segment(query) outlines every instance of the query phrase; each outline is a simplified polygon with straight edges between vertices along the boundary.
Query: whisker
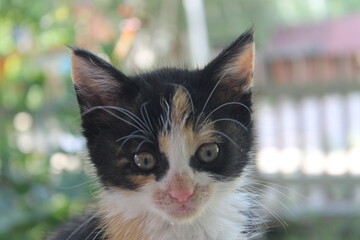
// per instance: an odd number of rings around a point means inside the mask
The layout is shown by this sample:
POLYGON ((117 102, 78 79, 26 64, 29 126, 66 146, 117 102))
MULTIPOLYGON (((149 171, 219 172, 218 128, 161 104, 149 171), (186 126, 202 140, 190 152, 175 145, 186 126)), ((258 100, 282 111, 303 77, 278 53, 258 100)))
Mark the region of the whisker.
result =
POLYGON ((94 218, 95 218, 96 214, 94 214, 86 220, 75 229, 66 239, 66 240, 70 240, 72 236, 75 236, 73 235, 79 231, 79 230, 85 226, 94 218))
POLYGON ((86 240, 94 233, 95 233, 95 231, 99 230, 99 232, 97 232, 95 236, 94 236, 92 240, 95 240, 96 238, 102 230, 104 228, 98 229, 100 228, 94 228, 88 235, 85 239, 86 240))
POLYGON ((103 106, 96 106, 98 107, 94 107, 84 112, 82 115, 83 116, 89 113, 94 110, 99 109, 103 110, 110 114, 116 118, 123 121, 124 122, 132 126, 137 129, 141 130, 143 130, 138 127, 140 126, 135 125, 132 123, 124 119, 108 110, 103 106))
POLYGON ((220 135, 226 138, 227 139, 239 149, 242 150, 242 148, 230 137, 226 134, 220 131, 214 130, 209 130, 209 131, 220 135))
MULTIPOLYGON (((258 195, 258 190, 253 189, 250 187, 246 188, 248 189, 244 189, 246 192, 250 194, 249 196, 251 200, 254 204, 258 204, 260 201, 261 200, 257 197, 258 195)), ((256 215, 259 220, 258 219, 258 223, 262 224, 266 224, 265 225, 268 230, 269 227, 267 223, 267 219, 266 221, 265 218, 255 211, 251 211, 251 213, 256 215)))
POLYGON ((139 138, 140 139, 146 139, 148 138, 142 135, 128 135, 123 137, 122 137, 116 140, 116 142, 119 142, 126 139, 127 140, 139 138))
POLYGON ((140 132, 145 133, 143 130, 135 130, 135 131, 131 133, 116 140, 116 142, 122 141, 120 139, 128 137, 134 135, 138 133, 142 133, 140 132))
MULTIPOLYGON (((257 182, 256 184, 263 187, 270 189, 280 194, 288 199, 290 199, 286 194, 279 190, 273 187, 268 186, 268 185, 257 182)), ((255 180, 254 182, 256 182, 255 180)), ((265 191, 264 189, 263 191, 265 191)))
POLYGON ((205 109, 208 103, 216 89, 220 83, 228 73, 229 71, 230 70, 226 70, 215 85, 211 92, 210 93, 201 111, 201 113, 204 112, 205 109))
POLYGON ((283 227, 285 230, 288 225, 276 212, 269 208, 268 208, 263 204, 259 202, 258 203, 258 204, 271 214, 283 227))
POLYGON ((243 107, 248 111, 251 116, 252 114, 252 113, 250 109, 245 104, 238 102, 227 102, 223 104, 222 104, 210 112, 205 118, 203 122, 207 122, 205 121, 215 112, 221 108, 229 105, 238 105, 243 107))
MULTIPOLYGON (((275 196, 275 197, 274 201, 276 199, 278 203, 292 215, 295 216, 294 212, 288 207, 283 203, 275 196)), ((269 186, 264 185, 262 186, 267 187, 275 191, 284 196, 288 199, 290 199, 287 195, 278 190, 274 188, 269 187, 269 186)), ((266 193, 266 191, 262 189, 257 189, 256 191, 263 193, 266 193)))
POLYGON ((92 177, 88 180, 84 182, 74 186, 68 187, 64 187, 58 186, 59 190, 60 189, 66 190, 76 188, 91 182, 95 182, 96 184, 97 176, 93 176, 95 177, 92 177))
MULTIPOLYGON (((288 225, 280 216, 279 214, 278 214, 273 210, 269 208, 268 208, 263 204, 261 202, 257 196, 257 194, 258 190, 254 190, 250 188, 249 187, 246 191, 250 193, 249 197, 256 203, 260 206, 276 219, 283 227, 285 230, 288 225)), ((269 228, 269 227, 266 223, 266 221, 263 222, 266 224, 267 228, 269 228)))
POLYGON ((266 184, 263 186, 271 185, 282 188, 286 190, 290 191, 294 193, 305 200, 309 200, 309 198, 298 192, 294 190, 278 184, 267 181, 260 180, 258 179, 254 179, 254 182, 256 182, 260 183, 261 182, 266 184))
MULTIPOLYGON (((116 140, 116 142, 121 142, 119 141, 126 140, 119 146, 119 150, 120 148, 121 150, 126 143, 128 141, 133 138, 130 137, 137 134, 135 133, 144 133, 146 136, 146 134, 147 133, 142 130, 137 130, 133 132, 128 135, 122 137, 116 140)), ((143 136, 141 135, 136 135, 139 136, 143 136)))
POLYGON ((148 135, 153 137, 152 133, 151 133, 147 130, 145 125, 140 118, 139 118, 133 113, 123 108, 112 106, 95 106, 86 111, 82 113, 82 116, 87 114, 94 110, 99 109, 106 111, 106 112, 120 120, 140 130, 140 129, 144 130, 147 134, 148 135), (115 110, 117 111, 124 114, 125 115, 135 122, 137 125, 134 124, 130 122, 108 110, 109 109, 115 110))
POLYGON ((140 109, 144 109, 143 110, 143 111, 141 110, 142 116, 144 118, 144 122, 147 122, 147 127, 148 125, 150 129, 153 133, 154 131, 153 126, 152 126, 149 115, 147 109, 147 104, 150 102, 148 101, 144 103, 143 103, 140 108, 140 109), (144 111, 144 115, 143 113, 144 111), (145 118, 144 116, 145 114, 145 118))
MULTIPOLYGON (((95 240, 98 236, 100 234, 105 230, 106 230, 107 227, 110 226, 111 223, 116 219, 118 218, 115 218, 113 219, 108 223, 100 229, 99 230, 95 236, 94 236, 92 240, 95 240)), ((88 237, 92 235, 91 234, 95 231, 92 231, 90 234, 85 240, 87 240, 88 237)), ((96 231, 96 228, 95 229, 96 231)))
MULTIPOLYGON (((273 200, 277 200, 278 205, 279 204, 293 216, 295 216, 295 213, 287 206, 283 203, 276 197, 275 196, 273 200)), ((267 193, 265 192, 261 191, 263 192, 261 193, 267 193)))
POLYGON ((210 124, 211 124, 221 121, 230 121, 235 123, 239 125, 246 131, 248 131, 248 129, 245 125, 238 121, 234 119, 230 118, 219 118, 221 119, 217 119, 209 123, 210 124))
MULTIPOLYGON (((255 225, 255 227, 257 230, 257 232, 261 232, 261 227, 259 227, 263 224, 265 224, 266 228, 268 229, 269 227, 264 218, 259 214, 256 211, 252 211, 248 214, 250 214, 252 218, 251 220, 252 225, 255 225)), ((258 201, 254 201, 255 205, 257 202, 258 201)))
MULTIPOLYGON (((123 108, 115 107, 111 107, 111 109, 113 109, 123 113, 134 120, 137 123, 144 128, 146 128, 147 125, 137 116, 135 114, 128 110, 123 108)), ((151 131, 147 132, 150 133, 150 132, 151 131)), ((150 135, 152 135, 151 133, 150 135)))
POLYGON ((160 119, 162 120, 163 126, 163 127, 165 130, 166 131, 170 125, 170 106, 166 100, 164 98, 162 102, 162 103, 166 105, 162 108, 166 107, 165 111, 166 117, 165 115, 166 119, 164 119, 164 116, 161 116, 160 119))
POLYGON ((120 148, 121 150, 126 143, 127 142, 132 139, 137 139, 135 138, 142 139, 143 139, 150 143, 154 143, 154 142, 143 136, 139 135, 137 136, 139 137, 134 137, 130 136, 125 139, 125 141, 123 141, 123 143, 119 146, 119 150, 120 148))
POLYGON ((204 112, 200 112, 200 114, 199 114, 195 123, 195 127, 194 127, 197 131, 199 128, 198 129, 199 126, 199 122, 201 118, 204 114, 204 112))
POLYGON ((146 139, 142 141, 137 147, 135 152, 138 152, 142 145, 146 142, 150 142, 151 143, 148 139, 146 139))
POLYGON ((195 129, 199 128, 198 127, 199 122, 202 116, 207 105, 210 100, 216 89, 220 83, 225 77, 228 74, 229 70, 225 70, 223 74, 215 85, 204 104, 200 114, 199 115, 195 124, 195 129))

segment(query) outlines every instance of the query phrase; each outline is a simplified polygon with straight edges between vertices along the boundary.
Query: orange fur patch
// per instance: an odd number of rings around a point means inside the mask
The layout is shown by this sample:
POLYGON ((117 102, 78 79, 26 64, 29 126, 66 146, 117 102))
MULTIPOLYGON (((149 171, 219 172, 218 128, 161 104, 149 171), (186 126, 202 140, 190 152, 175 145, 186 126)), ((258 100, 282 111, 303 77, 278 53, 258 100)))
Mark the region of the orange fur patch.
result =
POLYGON ((158 137, 160 151, 166 154, 171 151, 171 147, 176 147, 174 146, 170 146, 172 140, 171 138, 175 136, 181 136, 184 147, 189 152, 194 153, 201 144, 209 142, 213 142, 217 140, 216 136, 211 132, 214 128, 213 124, 206 123, 202 124, 196 132, 191 125, 186 123, 186 119, 191 113, 191 107, 189 98, 185 91, 181 88, 177 88, 174 95, 172 99, 171 126, 171 133, 164 131, 159 132, 158 137))
POLYGON ((186 93, 182 88, 177 88, 174 95, 172 99, 172 108, 171 117, 172 123, 178 125, 185 124, 186 117, 190 115, 191 111, 190 101, 187 94, 186 93))
POLYGON ((165 133, 163 132, 164 131, 160 132, 158 136, 159 148, 161 152, 165 153, 169 151, 169 142, 167 138, 165 133))
POLYGON ((130 161, 126 158, 124 157, 120 158, 115 161, 115 166, 120 167, 124 165, 130 161))
POLYGON ((143 186, 144 185, 155 179, 154 175, 143 176, 141 175, 132 175, 134 176, 129 176, 129 179, 136 184, 143 186))
POLYGON ((125 219, 121 214, 112 217, 108 217, 104 219, 102 225, 105 229, 104 233, 104 237, 108 240, 147 240, 142 230, 143 230, 145 225, 142 218, 128 219, 129 220, 125 219))

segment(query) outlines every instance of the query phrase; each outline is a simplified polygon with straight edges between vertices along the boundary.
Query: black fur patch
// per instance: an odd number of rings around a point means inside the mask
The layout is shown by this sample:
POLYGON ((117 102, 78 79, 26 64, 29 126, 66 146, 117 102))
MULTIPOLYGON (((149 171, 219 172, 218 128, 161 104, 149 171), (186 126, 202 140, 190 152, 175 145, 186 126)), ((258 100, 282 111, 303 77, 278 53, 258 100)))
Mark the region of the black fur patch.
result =
POLYGON ((98 228, 100 224, 100 221, 98 217, 94 217, 90 213, 89 215, 85 215, 81 217, 73 219, 62 226, 61 226, 54 232, 49 235, 46 239, 49 240, 77 240, 84 239, 103 240, 103 235, 100 228, 99 230, 98 228))

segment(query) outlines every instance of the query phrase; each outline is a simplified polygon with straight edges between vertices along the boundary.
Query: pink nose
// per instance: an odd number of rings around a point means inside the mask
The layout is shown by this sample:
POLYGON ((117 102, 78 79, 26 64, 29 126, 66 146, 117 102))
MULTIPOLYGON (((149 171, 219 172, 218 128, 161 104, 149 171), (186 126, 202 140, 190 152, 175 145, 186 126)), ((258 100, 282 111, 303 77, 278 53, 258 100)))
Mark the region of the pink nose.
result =
POLYGON ((193 189, 186 189, 188 190, 178 191, 174 190, 176 191, 171 190, 169 191, 169 195, 174 199, 181 203, 185 203, 193 194, 193 189))

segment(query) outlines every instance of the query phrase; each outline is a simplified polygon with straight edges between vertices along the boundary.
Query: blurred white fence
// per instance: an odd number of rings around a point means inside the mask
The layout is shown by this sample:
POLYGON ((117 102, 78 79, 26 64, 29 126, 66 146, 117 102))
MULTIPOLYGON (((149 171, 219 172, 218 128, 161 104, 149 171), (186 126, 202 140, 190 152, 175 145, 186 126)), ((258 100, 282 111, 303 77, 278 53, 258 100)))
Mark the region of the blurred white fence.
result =
POLYGON ((331 215, 360 214, 360 89, 358 85, 348 86, 343 84, 338 86, 290 88, 269 88, 265 91, 260 89, 256 96, 255 114, 259 139, 258 146, 257 164, 263 184, 268 186, 262 188, 267 198, 264 198, 265 204, 282 217, 289 218, 295 218, 310 214, 331 215))

